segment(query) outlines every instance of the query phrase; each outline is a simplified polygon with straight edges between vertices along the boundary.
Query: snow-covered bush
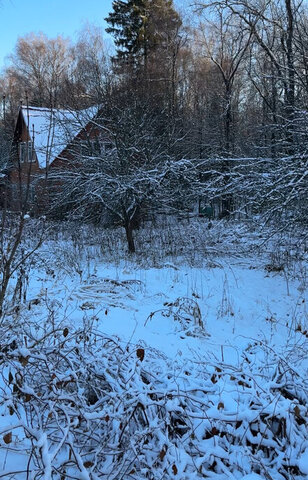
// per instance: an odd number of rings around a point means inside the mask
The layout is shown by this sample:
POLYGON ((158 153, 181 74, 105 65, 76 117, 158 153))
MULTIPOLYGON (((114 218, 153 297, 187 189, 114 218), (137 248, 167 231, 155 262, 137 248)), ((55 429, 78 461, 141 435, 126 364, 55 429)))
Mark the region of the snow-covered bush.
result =
POLYGON ((22 299, 26 297, 26 290, 30 265, 37 250, 39 249, 43 242, 45 230, 44 220, 39 219, 31 221, 29 215, 22 212, 12 214, 5 209, 0 212, 0 324, 3 320, 3 316, 6 312, 8 308, 19 308, 18 304, 22 299))
POLYGON ((153 317, 157 315, 161 315, 164 317, 170 317, 177 325, 179 329, 187 335, 192 335, 201 336, 205 334, 205 327, 204 323, 198 303, 193 299, 185 297, 178 297, 175 301, 171 302, 165 302, 163 309, 156 311, 152 312, 146 320, 145 324, 149 321, 151 321, 153 317))
POLYGON ((218 363, 171 361, 145 345, 122 344, 119 339, 84 329, 73 331, 66 327, 51 331, 40 338, 35 338, 33 332, 23 333, 20 329, 14 337, 8 330, 1 332, 1 402, 0 447, 6 459, 1 466, 5 478, 24 479, 114 479, 174 479, 186 480, 208 478, 223 480, 231 478, 240 479, 253 472, 262 478, 279 480, 307 478, 308 453, 307 412, 308 388, 307 377, 301 376, 293 365, 300 362, 299 350, 286 352, 287 358, 282 358, 260 342, 256 342, 245 351, 241 367, 218 363))

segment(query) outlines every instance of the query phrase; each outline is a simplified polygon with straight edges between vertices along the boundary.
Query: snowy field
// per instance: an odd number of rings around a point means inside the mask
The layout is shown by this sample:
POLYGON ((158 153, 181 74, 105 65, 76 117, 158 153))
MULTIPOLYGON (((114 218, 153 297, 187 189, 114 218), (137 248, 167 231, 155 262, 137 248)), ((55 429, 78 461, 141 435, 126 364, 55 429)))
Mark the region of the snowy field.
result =
POLYGON ((123 343, 146 344, 161 351, 172 359, 183 357, 196 358, 200 356, 228 362, 238 366, 242 361, 242 354, 251 343, 257 341, 283 351, 287 343, 290 347, 305 339, 296 327, 301 326, 303 331, 307 329, 305 293, 302 279, 286 279, 282 273, 268 273, 262 266, 251 268, 250 262, 243 259, 230 262, 216 260, 201 268, 183 266, 167 263, 159 268, 142 268, 127 261, 114 266, 96 261, 90 275, 68 274, 65 268, 49 272, 32 271, 28 293, 29 301, 23 308, 27 309, 31 305, 31 317, 35 316, 39 325, 46 316, 46 304, 52 307, 56 317, 67 327, 76 326, 82 327, 89 322, 99 331, 117 336, 123 343), (174 318, 177 310, 184 323, 174 318), (180 297, 183 307, 174 305, 180 297))
POLYGON ((25 275, 19 305, 7 313, 10 328, 3 328, 2 338, 17 342, 3 353, 0 454, 0 478, 89 479, 195 479, 200 478, 260 480, 306 479, 308 474, 307 400, 308 396, 308 339, 306 255, 303 242, 290 236, 265 242, 268 233, 240 226, 231 233, 224 224, 216 224, 210 229, 196 223, 176 229, 136 233, 140 254, 127 258, 124 246, 115 234, 101 239, 97 232, 78 230, 72 236, 61 233, 55 234, 40 248, 25 275))

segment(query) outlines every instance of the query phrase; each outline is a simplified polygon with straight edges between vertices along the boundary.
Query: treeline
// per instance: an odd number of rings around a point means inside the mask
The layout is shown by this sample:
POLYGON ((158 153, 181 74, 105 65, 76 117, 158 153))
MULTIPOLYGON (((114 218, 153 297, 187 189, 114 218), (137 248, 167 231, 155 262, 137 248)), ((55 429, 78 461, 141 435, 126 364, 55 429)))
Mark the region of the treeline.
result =
MULTIPOLYGON (((201 1, 191 7, 190 17, 183 17, 171 0, 115 0, 107 20, 107 32, 113 37, 115 48, 107 47, 101 31, 90 26, 84 29, 75 43, 61 37, 50 39, 42 34, 32 34, 19 39, 9 64, 1 78, 2 89, 6 96, 6 122, 13 125, 18 104, 27 92, 28 104, 58 108, 80 109, 92 105, 101 105, 105 124, 116 136, 117 154, 121 153, 122 163, 129 162, 140 168, 140 163, 158 164, 162 159, 180 163, 182 167, 174 167, 182 174, 174 177, 175 183, 180 181, 178 196, 173 192, 173 206, 184 206, 179 193, 194 190, 194 196, 208 203, 219 202, 219 213, 226 216, 237 211, 277 214, 302 220, 306 218, 307 161, 308 37, 308 17, 305 2, 298 0, 239 0, 201 1), (191 169, 195 169, 193 182, 191 169)), ((160 178, 173 177, 174 165, 168 174, 160 172, 160 178)))

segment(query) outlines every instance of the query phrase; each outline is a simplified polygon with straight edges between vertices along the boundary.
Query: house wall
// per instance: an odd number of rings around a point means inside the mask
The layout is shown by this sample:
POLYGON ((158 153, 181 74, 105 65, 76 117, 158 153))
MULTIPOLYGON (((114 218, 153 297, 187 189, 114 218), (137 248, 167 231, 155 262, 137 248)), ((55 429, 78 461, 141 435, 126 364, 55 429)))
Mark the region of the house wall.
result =
POLYGON ((76 168, 78 160, 74 154, 74 149, 79 142, 94 139, 99 137, 102 141, 110 142, 110 138, 106 135, 102 137, 100 129, 89 122, 83 130, 75 137, 74 142, 66 147, 57 158, 54 159, 48 168, 48 171, 40 168, 37 159, 30 163, 21 163, 19 157, 19 142, 26 142, 30 140, 27 127, 20 111, 17 121, 14 138, 12 164, 9 170, 8 179, 8 200, 9 208, 16 211, 23 209, 34 214, 41 213, 49 209, 54 194, 60 193, 64 182, 61 177, 65 171, 76 168))
POLYGON ((25 162, 21 163, 19 157, 19 142, 26 142, 30 140, 27 128, 21 114, 19 114, 16 126, 13 143, 13 152, 8 173, 8 204, 9 208, 16 211, 24 208, 25 207, 30 210, 38 193, 36 184, 37 182, 37 178, 42 175, 43 171, 40 168, 37 160, 35 157, 35 161, 27 163, 25 162))

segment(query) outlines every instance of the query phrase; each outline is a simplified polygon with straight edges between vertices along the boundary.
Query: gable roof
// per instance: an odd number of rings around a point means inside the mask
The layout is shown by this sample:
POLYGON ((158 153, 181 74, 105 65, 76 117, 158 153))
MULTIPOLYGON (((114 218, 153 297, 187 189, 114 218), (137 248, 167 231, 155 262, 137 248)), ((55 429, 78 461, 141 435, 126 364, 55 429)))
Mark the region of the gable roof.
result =
POLYGON ((74 111, 59 109, 53 109, 29 106, 20 106, 20 112, 27 127, 30 140, 34 143, 34 147, 40 168, 46 168, 47 165, 52 163, 74 139, 89 123, 97 114, 99 110, 98 106, 88 108, 84 110, 74 111))

